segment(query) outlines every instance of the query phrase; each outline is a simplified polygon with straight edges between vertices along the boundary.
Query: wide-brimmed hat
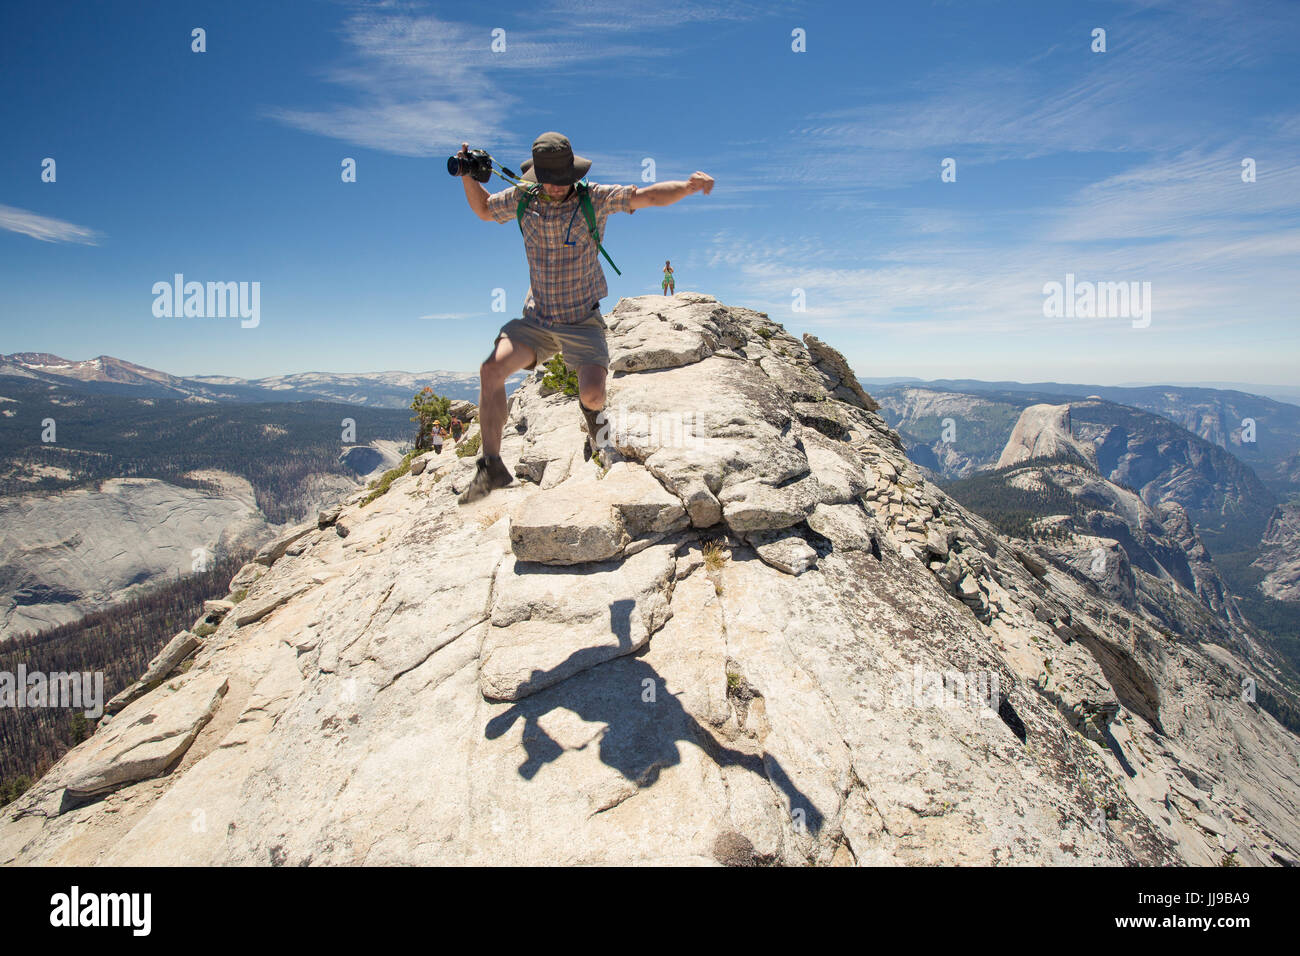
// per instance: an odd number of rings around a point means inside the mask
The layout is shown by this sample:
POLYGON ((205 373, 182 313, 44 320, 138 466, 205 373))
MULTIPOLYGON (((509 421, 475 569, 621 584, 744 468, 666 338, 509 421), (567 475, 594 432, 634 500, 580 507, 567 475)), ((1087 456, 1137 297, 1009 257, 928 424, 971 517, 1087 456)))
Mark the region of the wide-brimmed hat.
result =
POLYGON ((573 185, 584 177, 592 164, 591 160, 574 154, 568 138, 557 132, 547 132, 540 135, 532 144, 532 159, 524 161, 521 167, 521 180, 558 185, 573 185))

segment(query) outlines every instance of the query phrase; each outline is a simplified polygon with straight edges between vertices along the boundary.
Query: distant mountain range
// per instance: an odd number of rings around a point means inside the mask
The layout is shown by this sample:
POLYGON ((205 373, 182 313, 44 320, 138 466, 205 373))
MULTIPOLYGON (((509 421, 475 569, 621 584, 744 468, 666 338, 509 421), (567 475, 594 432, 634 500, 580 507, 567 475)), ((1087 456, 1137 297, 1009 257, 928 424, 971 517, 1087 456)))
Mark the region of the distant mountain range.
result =
POLYGON ((1031 384, 969 380, 939 380, 928 382, 863 383, 880 403, 887 420, 902 433, 909 446, 925 444, 933 451, 933 462, 924 454, 916 460, 946 477, 964 477, 976 468, 995 464, 1010 426, 1025 407, 1038 403, 1062 404, 1090 397, 1152 413, 1170 421, 1249 465, 1279 498, 1300 492, 1300 407, 1255 394, 1190 386, 1119 387, 1048 382, 1031 384), (957 442, 942 442, 943 419, 952 418, 961 437, 957 442))
MULTIPOLYGON (((1278 505, 1248 464, 1159 415, 1093 398, 1058 405, 1034 404, 1023 409, 995 463, 967 470, 966 476, 942 483, 948 493, 1007 533, 1033 542, 1038 553, 1082 584, 1124 607, 1148 613, 1176 633, 1196 632, 1201 640, 1231 643, 1230 628, 1247 624, 1294 669, 1300 669, 1300 561, 1300 507, 1295 502, 1278 505)), ((991 424, 1003 420, 1006 408, 967 394, 901 388, 919 410, 967 414, 991 424)), ((935 456, 933 447, 919 444, 909 451, 913 458, 935 456)), ((900 429, 917 421, 905 415, 900 429)), ((989 399, 1016 393, 1003 393, 986 393, 989 399)), ((881 411, 890 411, 887 395, 881 411)))
MULTIPOLYGON (((181 377, 108 356, 81 361, 67 359, 48 353, 29 352, 0 355, 0 375, 16 376, 56 384, 79 383, 90 392, 154 398, 190 398, 222 402, 292 402, 317 400, 381 408, 408 408, 415 391, 426 386, 447 397, 477 402, 479 389, 478 374, 441 370, 422 372, 328 373, 310 372, 251 379, 213 375, 181 377)), ((507 382, 510 391, 526 376, 519 372, 507 382)))
POLYGON ((1193 387, 1111 387, 1044 383, 1037 386, 969 381, 869 385, 886 422, 897 431, 911 459, 934 475, 948 492, 1013 536, 1039 537, 1086 577, 1097 548, 1122 550, 1122 564, 1110 565, 1112 598, 1167 620, 1195 618, 1194 608, 1175 606, 1163 588, 1133 578, 1130 567, 1189 588, 1224 622, 1235 623, 1243 616, 1269 633, 1284 657, 1300 667, 1300 559, 1296 557, 1300 533, 1300 475, 1295 466, 1300 445, 1300 409, 1255 395, 1193 387), (1242 418, 1254 419, 1255 442, 1243 441, 1242 418))
MULTIPOLYGON (((1101 390, 1115 389, 1126 390, 1149 388, 1172 389, 1192 389, 1241 392, 1250 395, 1270 398, 1279 401, 1300 406, 1300 385, 1264 385, 1236 382, 1198 382, 1166 383, 1134 382, 1113 386, 1079 385, 1067 387, 1087 390, 1088 394, 1101 394, 1101 390)), ((877 376, 860 380, 864 386, 871 387, 899 385, 964 387, 978 385, 993 388, 1010 388, 1041 389, 1062 387, 1060 383, 1044 382, 1027 384, 1009 381, 953 380, 928 380, 906 376, 877 376)))

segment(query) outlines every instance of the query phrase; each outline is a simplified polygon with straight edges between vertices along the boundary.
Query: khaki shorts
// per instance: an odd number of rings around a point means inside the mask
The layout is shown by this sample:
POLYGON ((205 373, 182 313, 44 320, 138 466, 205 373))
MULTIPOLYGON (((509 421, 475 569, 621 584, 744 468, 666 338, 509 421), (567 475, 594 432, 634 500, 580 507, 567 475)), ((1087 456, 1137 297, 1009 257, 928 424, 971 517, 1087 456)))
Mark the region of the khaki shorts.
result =
POLYGON ((492 356, 501 337, 506 336, 513 344, 530 347, 536 354, 535 360, 524 368, 531 370, 547 361, 558 352, 562 354, 565 364, 573 370, 583 365, 593 365, 609 369, 609 355, 606 342, 607 326, 597 306, 586 318, 577 323, 556 325, 547 327, 521 318, 512 319, 501 328, 494 342, 492 356))

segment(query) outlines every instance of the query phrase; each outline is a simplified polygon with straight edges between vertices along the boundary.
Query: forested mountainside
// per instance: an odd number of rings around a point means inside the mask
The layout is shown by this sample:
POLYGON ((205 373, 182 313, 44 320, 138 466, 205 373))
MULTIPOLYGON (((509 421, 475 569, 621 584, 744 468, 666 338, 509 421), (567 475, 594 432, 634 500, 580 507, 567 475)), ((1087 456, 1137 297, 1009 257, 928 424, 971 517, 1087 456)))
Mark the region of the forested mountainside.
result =
MULTIPOLYGON (((103 704, 144 673, 147 664, 178 631, 188 628, 201 613, 204 599, 225 595, 230 577, 250 556, 245 552, 218 557, 209 569, 157 585, 147 593, 43 633, 16 637, 0 645, 0 672, 16 674, 20 665, 44 672, 103 672, 103 704)), ((0 707, 0 805, 11 800, 95 727, 80 711, 63 708, 24 708, 0 707)))
POLYGON ((325 402, 222 404, 195 399, 137 398, 90 393, 76 385, 56 385, 23 378, 0 376, 0 496, 83 487, 108 478, 151 477, 184 487, 221 490, 195 471, 220 470, 246 479, 254 489, 257 504, 270 522, 278 524, 301 518, 310 505, 313 487, 322 474, 356 478, 338 458, 345 447, 382 440, 408 441, 414 430, 407 410, 356 407, 325 402))

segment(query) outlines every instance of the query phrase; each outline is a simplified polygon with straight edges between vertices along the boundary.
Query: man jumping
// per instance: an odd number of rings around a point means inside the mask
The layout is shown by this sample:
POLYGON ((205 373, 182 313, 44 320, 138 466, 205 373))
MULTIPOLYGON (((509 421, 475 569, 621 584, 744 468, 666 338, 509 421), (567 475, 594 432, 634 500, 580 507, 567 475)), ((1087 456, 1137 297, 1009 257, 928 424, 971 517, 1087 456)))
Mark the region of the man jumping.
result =
MULTIPOLYGON (((557 132, 546 132, 533 142, 531 160, 524 163, 520 179, 541 185, 546 201, 528 203, 520 223, 531 276, 521 318, 511 319, 498 331, 491 354, 481 365, 479 413, 482 449, 472 481, 457 500, 465 505, 514 480, 499 455, 506 410, 505 380, 516 371, 535 368, 559 351, 568 367, 577 367, 579 400, 591 446, 595 443, 603 403, 609 360, 600 300, 609 293, 599 261, 597 241, 588 232, 575 187, 585 176, 592 162, 573 153, 569 140, 557 132)), ((694 192, 710 193, 715 180, 698 170, 686 181, 658 182, 647 187, 589 184, 597 234, 603 238, 607 214, 672 204, 694 192)), ((515 186, 491 195, 469 175, 462 177, 468 205, 481 220, 507 223, 517 219, 522 190, 515 186)), ((468 157, 470 145, 463 143, 459 156, 468 157)))

